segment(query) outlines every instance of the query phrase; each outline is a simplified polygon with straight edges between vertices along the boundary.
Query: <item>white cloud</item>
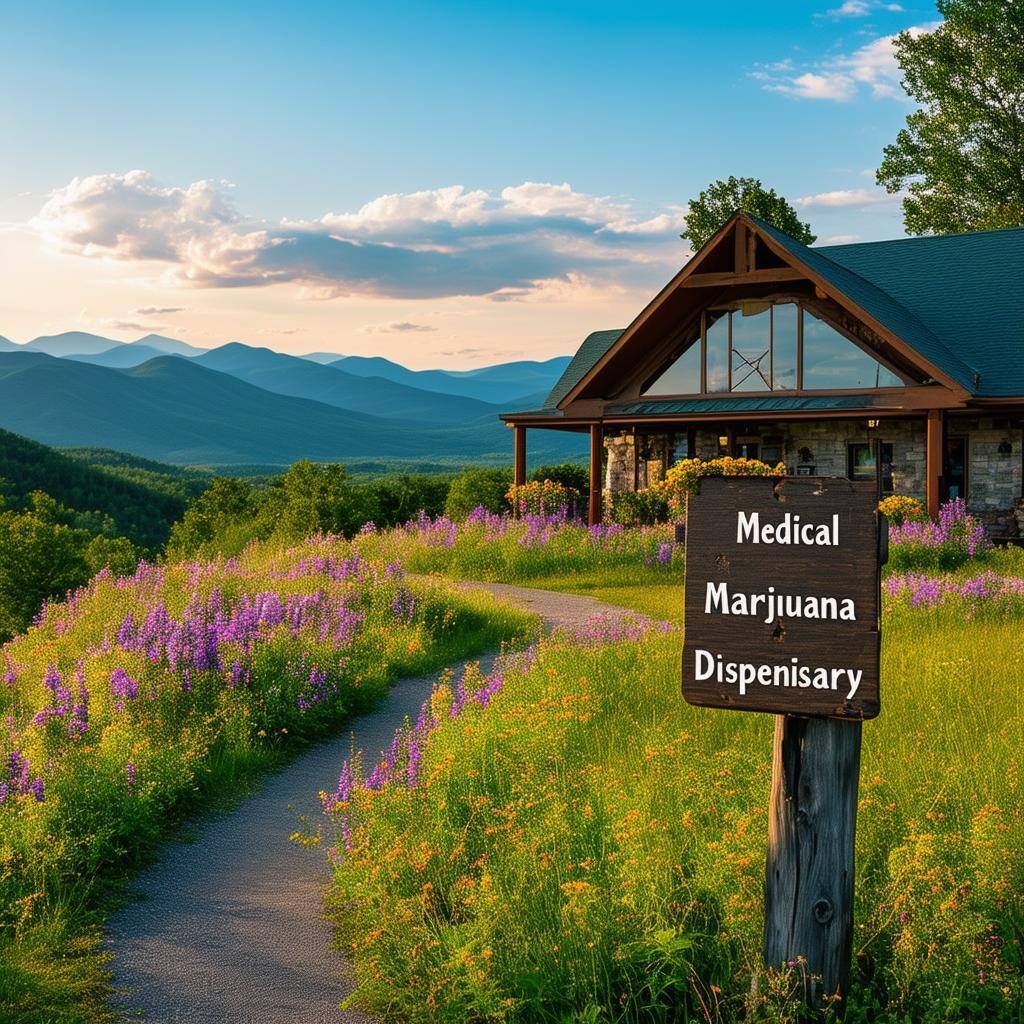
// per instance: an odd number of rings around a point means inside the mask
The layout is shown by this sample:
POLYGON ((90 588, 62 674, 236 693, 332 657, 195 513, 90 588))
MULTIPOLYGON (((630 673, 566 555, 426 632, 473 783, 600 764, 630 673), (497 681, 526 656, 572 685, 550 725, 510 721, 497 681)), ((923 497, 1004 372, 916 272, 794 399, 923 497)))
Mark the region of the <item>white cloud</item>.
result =
POLYGON ((366 325, 358 329, 361 333, 378 334, 432 332, 438 329, 433 326, 406 321, 393 321, 387 323, 366 325))
POLYGON ((199 287, 233 287, 296 283, 303 297, 329 299, 348 293, 413 298, 495 294, 507 289, 530 291, 551 280, 569 283, 574 275, 597 279, 653 282, 649 264, 678 264, 683 252, 678 236, 686 217, 681 207, 640 212, 629 201, 574 191, 570 184, 523 182, 494 193, 459 186, 380 196, 351 213, 328 213, 318 219, 271 222, 245 216, 234 206, 227 182, 199 181, 186 186, 164 186, 143 170, 76 178, 52 193, 31 224, 51 247, 85 257, 163 265, 171 283, 199 287))
POLYGON ((136 322, 116 319, 108 319, 101 322, 103 326, 118 331, 129 331, 150 333, 157 332, 164 329, 161 325, 149 325, 136 322))
POLYGON ((794 200, 794 205, 803 208, 836 208, 859 207, 882 204, 892 204, 899 201, 899 196, 880 191, 861 188, 834 190, 801 197, 794 200))
MULTIPOLYGON (((792 66, 783 72, 776 70, 779 64, 758 66, 752 73, 766 91, 778 92, 795 98, 841 102, 851 101, 866 91, 875 99, 898 99, 904 96, 901 80, 902 75, 896 60, 894 46, 895 35, 886 35, 877 38, 850 53, 831 56, 800 72, 792 66)), ((936 22, 912 27, 906 30, 915 37, 935 30, 942 22, 936 22)))
POLYGON ((188 307, 160 307, 151 306, 138 308, 133 311, 135 315, 140 316, 167 315, 187 311, 188 307))
POLYGON ((765 90, 778 92, 801 99, 828 100, 843 102, 853 99, 857 92, 856 84, 849 75, 839 72, 829 72, 821 74, 812 72, 806 72, 782 82, 772 82, 764 86, 765 90))
POLYGON ((823 240, 823 244, 828 245, 838 245, 855 243, 859 241, 861 236, 854 234, 840 234, 831 236, 823 240))
POLYGON ((823 16, 836 19, 865 17, 878 11, 883 11, 891 13, 898 13, 904 11, 899 3, 887 3, 880 0, 846 0, 838 7, 825 11, 823 16))
POLYGON ((292 335, 300 333, 305 333, 305 328, 291 327, 289 328, 260 328, 256 330, 259 335, 292 335))

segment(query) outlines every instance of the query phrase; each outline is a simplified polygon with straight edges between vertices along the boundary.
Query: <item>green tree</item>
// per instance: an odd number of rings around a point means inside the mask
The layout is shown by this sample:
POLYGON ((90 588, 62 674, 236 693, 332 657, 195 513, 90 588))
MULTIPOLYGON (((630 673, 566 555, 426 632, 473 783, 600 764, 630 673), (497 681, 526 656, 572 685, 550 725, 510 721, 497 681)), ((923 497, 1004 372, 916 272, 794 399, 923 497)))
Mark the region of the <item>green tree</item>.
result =
POLYGON ((93 537, 85 547, 84 556, 90 575, 94 575, 104 569, 109 569, 114 575, 121 576, 133 574, 140 559, 140 553, 127 537, 109 537, 102 534, 93 537))
POLYGON ((476 468, 466 470, 454 478, 450 486, 445 504, 445 513, 454 520, 462 520, 479 505, 491 512, 499 513, 508 509, 509 505, 505 496, 514 479, 511 469, 503 468, 476 468))
POLYGON ((300 540, 317 533, 352 535, 366 521, 373 518, 374 504, 371 496, 351 486, 345 467, 339 464, 314 464, 306 459, 293 464, 274 484, 263 516, 272 518, 272 534, 293 540, 300 540))
POLYGON ((788 201, 771 189, 765 189, 759 179, 730 177, 726 180, 719 180, 712 183, 688 204, 685 229, 681 237, 688 240, 695 251, 699 250, 738 209, 752 214, 767 222, 803 244, 812 244, 816 239, 808 224, 801 221, 788 201))
POLYGON ((1021 0, 938 0, 937 7, 944 20, 936 30, 923 34, 901 33, 894 42, 896 57, 904 76, 904 88, 922 107, 909 115, 895 142, 886 147, 876 180, 892 194, 906 189, 903 206, 905 228, 910 234, 949 233, 1024 225, 1024 5, 1021 0))
POLYGON ((218 554, 233 555, 242 550, 248 542, 258 536, 262 526, 257 520, 261 505, 260 496, 250 483, 239 479, 224 477, 215 479, 185 513, 182 519, 173 525, 167 547, 168 558, 175 559, 199 554, 209 556, 218 554))
POLYGON ((61 597, 69 590, 82 585, 90 576, 84 553, 87 535, 49 517, 54 508, 40 499, 41 512, 36 510, 20 513, 10 511, 0 512, 0 641, 22 632, 31 622, 45 600, 61 597))
POLYGON ((530 475, 531 481, 541 481, 550 480, 582 494, 589 493, 589 468, 575 463, 562 463, 564 464, 543 465, 536 468, 530 475))

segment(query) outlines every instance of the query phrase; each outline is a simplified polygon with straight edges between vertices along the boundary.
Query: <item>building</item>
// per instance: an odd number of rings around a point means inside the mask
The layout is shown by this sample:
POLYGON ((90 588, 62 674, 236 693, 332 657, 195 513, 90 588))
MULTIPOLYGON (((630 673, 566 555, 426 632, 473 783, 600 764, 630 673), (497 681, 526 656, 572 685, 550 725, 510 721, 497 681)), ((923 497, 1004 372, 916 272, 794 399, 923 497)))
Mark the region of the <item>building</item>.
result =
POLYGON ((516 482, 525 481, 527 430, 541 428, 590 433, 590 520, 599 522, 607 496, 652 484, 677 458, 730 454, 785 462, 791 474, 881 478, 883 491, 918 496, 933 515, 949 497, 962 497, 996 537, 1024 532, 1021 497, 1024 465, 1024 228, 819 247, 805 246, 760 219, 738 211, 624 330, 597 331, 586 338, 541 409, 501 415, 514 432, 516 482))

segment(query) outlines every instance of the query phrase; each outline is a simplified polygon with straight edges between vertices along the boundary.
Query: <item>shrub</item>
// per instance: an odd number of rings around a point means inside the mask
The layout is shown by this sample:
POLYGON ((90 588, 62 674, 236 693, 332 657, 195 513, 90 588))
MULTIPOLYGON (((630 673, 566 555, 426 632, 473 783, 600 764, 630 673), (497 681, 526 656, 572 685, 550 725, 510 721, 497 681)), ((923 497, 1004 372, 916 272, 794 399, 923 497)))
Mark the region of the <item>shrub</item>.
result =
POLYGON ((667 521, 669 510, 667 500, 658 492, 649 488, 634 492, 619 492, 613 496, 609 514, 612 521, 627 527, 648 526, 667 521))
POLYGON ((511 468, 475 468, 465 470, 452 480, 445 503, 445 512, 448 517, 457 521, 464 520, 475 508, 482 507, 489 512, 500 513, 508 508, 506 494, 514 479, 511 468))
POLYGON ((522 485, 510 487, 505 496, 513 510, 519 514, 545 515, 565 510, 575 512, 579 498, 579 491, 552 480, 546 479, 532 481, 522 485))
POLYGON ((582 494, 589 492, 589 469, 574 462, 554 465, 537 467, 530 476, 531 481, 542 481, 549 480, 582 494))
POLYGON ((916 522, 923 521, 926 517, 925 510, 921 502, 917 499, 909 496, 892 494, 878 503, 878 511, 885 515, 890 525, 899 526, 908 521, 916 522))
POLYGON ((948 571, 956 569, 974 559, 984 559, 992 547, 983 527, 967 510, 965 502, 961 499, 955 499, 941 506, 938 521, 905 521, 900 525, 891 526, 889 532, 889 569, 896 572, 910 570, 933 570, 948 571))
POLYGON ((707 476, 766 476, 781 477, 786 475, 785 465, 781 462, 773 467, 760 460, 726 457, 709 460, 694 458, 682 460, 669 469, 664 480, 650 489, 665 500, 674 517, 685 517, 686 495, 697 491, 700 478, 707 476))

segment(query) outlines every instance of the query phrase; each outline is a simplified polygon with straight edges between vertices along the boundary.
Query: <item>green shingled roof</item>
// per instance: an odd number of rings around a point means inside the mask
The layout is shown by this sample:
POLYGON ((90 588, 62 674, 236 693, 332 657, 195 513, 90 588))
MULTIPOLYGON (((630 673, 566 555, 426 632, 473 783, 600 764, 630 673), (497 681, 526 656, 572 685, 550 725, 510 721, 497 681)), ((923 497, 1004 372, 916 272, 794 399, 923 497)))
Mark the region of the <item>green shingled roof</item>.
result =
POLYGON ((610 348, 621 335, 625 329, 595 331, 586 337, 579 349, 556 383, 544 404, 547 408, 556 406, 610 348))
MULTIPOLYGON (((1024 228, 821 247, 807 247, 758 218, 747 215, 755 225, 918 352, 923 358, 975 395, 989 397, 1024 396, 1024 228)), ((587 337, 549 395, 544 406, 555 407, 611 347, 623 330, 596 331, 587 337)), ((727 398, 706 400, 724 411, 727 398)))
MULTIPOLYGON (((811 249, 881 289, 918 318, 955 358, 948 362, 937 352, 934 361, 978 396, 1024 396, 1024 228, 945 236, 931 236, 811 249), (958 363, 969 368, 970 376, 964 381, 958 363), (977 386, 972 378, 975 372, 980 376, 977 386)), ((896 331, 906 342, 916 348, 915 339, 896 331)), ((928 358, 923 345, 919 351, 928 358)))
POLYGON ((690 414, 770 412, 807 410, 864 409, 872 407, 875 403, 874 395, 861 395, 786 397, 760 396, 737 397, 732 395, 724 395, 720 397, 679 400, 651 400, 613 405, 606 408, 606 415, 646 416, 690 414))

